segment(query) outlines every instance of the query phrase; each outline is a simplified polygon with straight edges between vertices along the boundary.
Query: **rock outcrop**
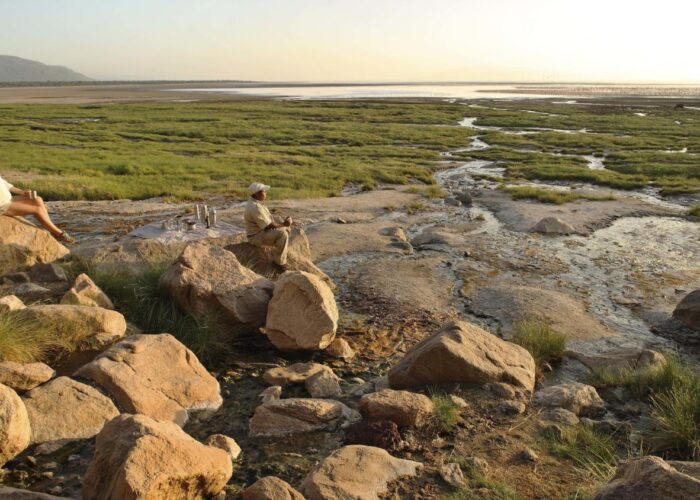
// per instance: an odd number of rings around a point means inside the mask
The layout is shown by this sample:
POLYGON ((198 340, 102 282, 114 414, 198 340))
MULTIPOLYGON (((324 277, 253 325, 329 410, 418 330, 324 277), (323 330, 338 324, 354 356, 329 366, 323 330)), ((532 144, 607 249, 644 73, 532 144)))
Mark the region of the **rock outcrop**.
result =
POLYGON ((576 232, 575 228, 566 222, 556 217, 545 217, 538 222, 531 230, 533 232, 548 234, 557 234, 568 235, 576 232))
POLYGON ((601 487, 595 496, 595 500, 684 500, 694 498, 700 498, 700 478, 682 472, 659 457, 647 456, 639 459, 629 461, 618 466, 616 474, 611 482, 601 487))
POLYGON ((8 461, 16 456, 23 451, 30 445, 31 433, 30 423, 24 403, 14 390, 4 385, 0 384, 0 467, 8 461))
POLYGON ((338 319, 338 312, 333 292, 319 277, 308 273, 295 271, 283 274, 275 285, 272 299, 269 304, 264 332, 277 348, 285 350, 319 350, 328 347, 335 337, 338 319))
POLYGON ((243 490, 242 495, 243 500, 304 500, 304 496, 302 495, 290 485, 286 482, 274 476, 267 476, 258 480, 254 484, 243 490))
POLYGON ((8 361, 0 362, 0 384, 4 384, 18 392, 24 392, 32 389, 48 381, 55 376, 56 372, 46 364, 38 362, 30 363, 19 363, 8 361))
POLYGON ((201 444, 188 435, 174 423, 156 420, 146 416, 122 414, 108 423, 97 437, 94 456, 83 479, 83 496, 84 500, 103 499, 195 499, 211 497, 221 492, 232 474, 232 463, 227 453, 220 449, 201 444))
MULTIPOLYGON (((311 252, 308 237, 301 227, 292 227, 289 240, 287 269, 291 271, 301 271, 315 275, 323 281, 331 288, 335 288, 333 281, 320 269, 314 264, 311 258, 311 252)), ((257 273, 266 276, 275 276, 280 273, 274 262, 273 249, 269 247, 259 247, 246 242, 242 242, 224 247, 235 254, 238 260, 257 273)))
POLYGON ((605 404, 598 394, 595 388, 589 385, 577 382, 570 382, 548 387, 538 391, 534 395, 534 403, 540 406, 548 408, 563 408, 570 411, 578 416, 595 417, 605 413, 605 404))
POLYGON ((350 445, 335 451, 325 459, 311 472, 304 479, 300 487, 302 494, 309 500, 349 499, 358 500, 377 500, 382 493, 386 492, 388 483, 399 478, 415 476, 421 464, 417 462, 395 458, 383 449, 358 445, 350 445))
POLYGON ((191 413, 211 413, 222 405, 219 383, 207 371, 194 354, 170 334, 154 335, 134 335, 114 345, 93 361, 79 370, 76 374, 91 379, 104 388, 127 413, 138 413, 184 425, 191 413))
POLYGON ((115 309, 111 300, 93 281, 87 274, 80 274, 76 279, 72 287, 61 299, 61 304, 75 305, 95 307, 100 307, 106 309, 115 309))
POLYGON ((50 233, 35 226, 21 218, 0 216, 0 275, 32 266, 38 263, 49 263, 60 259, 69 254, 69 250, 58 242, 50 233))
POLYGON ((59 377, 30 391, 22 397, 26 407, 32 431, 31 444, 48 443, 64 444, 70 441, 90 438, 98 434, 106 422, 119 415, 119 411, 111 400, 94 388, 66 377, 59 377))
POLYGON ((686 326, 695 330, 700 331, 700 290, 695 290, 682 299, 673 312, 673 317, 681 322, 686 326))
POLYGON ((47 329, 55 331, 58 337, 70 333, 71 338, 85 339, 101 333, 105 333, 123 337, 127 327, 124 316, 118 312, 97 307, 91 307, 72 305, 36 305, 22 310, 20 314, 38 323, 47 329))
POLYGON ((269 437, 282 436, 333 428, 340 424, 350 420, 356 420, 358 415, 339 401, 320 399, 290 398, 268 402, 257 407, 254 414, 249 423, 250 435, 254 437, 265 436, 269 437))
POLYGON ((386 389, 381 391, 362 396, 359 406, 360 411, 365 418, 384 420, 391 420, 401 427, 419 426, 426 422, 433 413, 433 404, 431 399, 421 394, 405 391, 386 389))
POLYGON ((221 315, 233 322, 259 327, 265 324, 268 308, 274 285, 271 281, 243 266, 232 252, 204 241, 198 241, 187 245, 178 259, 161 277, 160 284, 182 308, 196 316, 216 316, 221 315))
POLYGON ((436 384, 458 383, 482 384, 492 382, 505 382, 529 391, 534 388, 535 378, 535 363, 530 353, 520 346, 502 340, 474 325, 463 322, 454 322, 446 325, 436 333, 426 338, 411 348, 400 362, 389 371, 389 381, 392 388, 399 389, 436 384))

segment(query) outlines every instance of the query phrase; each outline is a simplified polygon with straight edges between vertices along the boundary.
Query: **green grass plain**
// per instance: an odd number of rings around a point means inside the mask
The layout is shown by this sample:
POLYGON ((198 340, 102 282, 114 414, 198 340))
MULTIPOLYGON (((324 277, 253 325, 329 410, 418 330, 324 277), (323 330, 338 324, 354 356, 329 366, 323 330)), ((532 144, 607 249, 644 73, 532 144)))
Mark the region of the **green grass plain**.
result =
POLYGON ((496 103, 497 109, 434 101, 417 102, 311 101, 244 100, 240 101, 79 105, 32 104, 0 105, 0 174, 22 187, 32 187, 48 199, 143 199, 158 196, 195 200, 213 193, 244 197, 246 187, 253 179, 274 185, 273 198, 336 197, 349 182, 370 190, 380 183, 432 183, 432 172, 441 167, 439 152, 467 146, 472 136, 479 135, 494 147, 481 151, 454 153, 455 158, 496 160, 506 168, 509 179, 581 181, 624 189, 658 186, 665 195, 700 191, 700 110, 677 109, 666 100, 650 108, 610 105, 589 106, 522 101, 496 103), (605 156, 606 170, 590 170, 583 159, 575 156, 554 156, 550 153, 605 156), (586 134, 549 131, 514 136, 506 131, 527 128, 587 129, 586 134), (477 125, 498 126, 504 130, 475 130, 457 126, 464 116, 477 116, 477 125), (664 152, 687 148, 687 153, 664 152), (642 117, 633 114, 642 110, 649 115, 642 117))

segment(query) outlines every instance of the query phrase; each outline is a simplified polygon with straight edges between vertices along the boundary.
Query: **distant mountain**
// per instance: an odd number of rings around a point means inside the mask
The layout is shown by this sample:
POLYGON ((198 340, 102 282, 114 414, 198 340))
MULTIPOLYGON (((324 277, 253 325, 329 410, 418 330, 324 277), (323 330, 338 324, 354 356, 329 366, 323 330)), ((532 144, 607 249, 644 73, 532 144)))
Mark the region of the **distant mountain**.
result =
POLYGON ((0 55, 0 82, 59 82, 88 81, 92 79, 63 66, 46 65, 42 63, 13 56, 4 55, 0 55))

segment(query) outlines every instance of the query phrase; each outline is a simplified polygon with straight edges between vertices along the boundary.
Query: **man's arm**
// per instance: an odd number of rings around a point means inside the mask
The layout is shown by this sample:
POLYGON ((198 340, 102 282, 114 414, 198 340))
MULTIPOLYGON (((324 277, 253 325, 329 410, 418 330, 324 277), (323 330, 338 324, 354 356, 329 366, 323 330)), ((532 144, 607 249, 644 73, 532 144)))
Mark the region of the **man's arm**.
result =
POLYGON ((30 190, 24 190, 17 188, 13 186, 10 186, 9 189, 10 193, 16 195, 28 197, 30 197, 30 190))

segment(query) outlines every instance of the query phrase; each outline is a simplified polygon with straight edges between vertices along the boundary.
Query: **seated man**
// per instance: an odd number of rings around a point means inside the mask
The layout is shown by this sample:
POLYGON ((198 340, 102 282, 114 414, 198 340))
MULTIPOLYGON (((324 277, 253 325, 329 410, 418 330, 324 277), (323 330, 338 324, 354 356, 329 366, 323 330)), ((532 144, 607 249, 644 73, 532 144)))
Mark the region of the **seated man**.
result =
POLYGON ((274 247, 274 261, 282 270, 286 270, 289 236, 289 229, 293 220, 288 216, 282 224, 277 224, 264 203, 270 186, 259 183, 254 183, 249 186, 249 193, 250 197, 245 207, 245 219, 248 242, 256 246, 265 246, 274 247))

